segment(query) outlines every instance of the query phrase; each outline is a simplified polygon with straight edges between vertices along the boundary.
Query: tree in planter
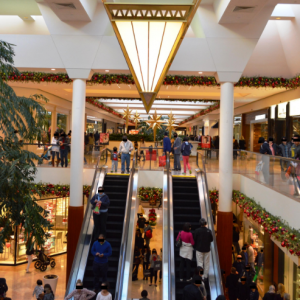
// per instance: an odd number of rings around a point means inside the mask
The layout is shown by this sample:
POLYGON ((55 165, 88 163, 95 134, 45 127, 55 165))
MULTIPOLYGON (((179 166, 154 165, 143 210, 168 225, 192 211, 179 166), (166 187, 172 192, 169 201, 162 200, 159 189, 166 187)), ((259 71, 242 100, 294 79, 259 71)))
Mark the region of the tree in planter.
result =
POLYGON ((34 161, 42 159, 35 154, 23 149, 23 141, 30 142, 37 140, 41 141, 42 128, 46 113, 44 107, 35 100, 41 100, 46 101, 47 99, 41 95, 34 95, 28 98, 17 96, 14 91, 7 83, 9 78, 12 73, 17 77, 23 76, 13 65, 14 52, 11 44, 0 41, 0 143, 0 247, 0 253, 2 253, 6 241, 9 237, 14 227, 20 226, 24 228, 24 234, 27 241, 27 246, 30 250, 37 245, 42 246, 47 237, 46 233, 51 227, 50 222, 46 220, 47 212, 35 202, 34 189, 34 178, 37 170, 34 161))

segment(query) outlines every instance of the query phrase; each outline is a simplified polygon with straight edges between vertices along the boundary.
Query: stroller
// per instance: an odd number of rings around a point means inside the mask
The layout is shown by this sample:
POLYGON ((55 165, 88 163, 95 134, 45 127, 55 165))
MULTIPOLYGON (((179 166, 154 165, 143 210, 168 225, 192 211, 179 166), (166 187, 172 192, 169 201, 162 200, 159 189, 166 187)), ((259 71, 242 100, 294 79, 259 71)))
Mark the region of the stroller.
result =
MULTIPOLYGON (((41 153, 41 158, 44 160, 49 161, 51 156, 51 145, 50 147, 46 145, 44 145, 44 149, 42 155, 41 153)), ((40 164, 42 164, 41 162, 40 164)), ((51 162, 50 163, 51 165, 51 162)))
POLYGON ((47 256, 44 252, 44 250, 38 250, 37 260, 34 265, 36 269, 40 269, 42 272, 46 271, 48 265, 50 265, 52 269, 53 268, 54 268, 56 264, 55 259, 47 256))

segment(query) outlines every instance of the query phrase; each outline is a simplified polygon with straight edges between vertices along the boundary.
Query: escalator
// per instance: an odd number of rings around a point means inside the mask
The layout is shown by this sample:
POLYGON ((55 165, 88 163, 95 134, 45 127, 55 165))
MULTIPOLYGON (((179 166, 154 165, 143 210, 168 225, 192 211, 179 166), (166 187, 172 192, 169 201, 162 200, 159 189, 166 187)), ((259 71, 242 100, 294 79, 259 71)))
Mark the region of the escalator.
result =
MULTIPOLYGON (((115 294, 116 280, 118 273, 118 266, 120 254, 120 248, 122 237, 124 219, 128 185, 129 180, 129 176, 115 175, 106 175, 103 184, 105 192, 110 198, 110 204, 108 214, 107 224, 106 228, 107 228, 106 236, 108 241, 112 247, 112 255, 109 259, 108 277, 109 287, 110 287, 109 291, 112 295, 113 299, 115 294)), ((84 287, 92 290, 94 277, 93 272, 93 262, 94 258, 90 251, 93 243, 91 243, 85 271, 84 275, 83 282, 84 287)))

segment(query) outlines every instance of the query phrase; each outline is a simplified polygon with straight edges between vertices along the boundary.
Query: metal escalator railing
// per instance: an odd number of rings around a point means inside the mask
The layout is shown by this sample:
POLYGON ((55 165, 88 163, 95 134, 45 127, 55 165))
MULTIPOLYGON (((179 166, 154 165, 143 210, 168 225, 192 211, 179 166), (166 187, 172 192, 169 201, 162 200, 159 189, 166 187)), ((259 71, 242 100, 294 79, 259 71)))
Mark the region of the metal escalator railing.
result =
POLYGON ((88 256, 90 245, 92 239, 93 227, 93 220, 92 211, 89 207, 89 202, 97 190, 98 186, 103 185, 107 167, 106 167, 108 155, 107 149, 105 147, 100 153, 98 158, 89 197, 87 207, 83 221, 78 241, 70 275, 66 291, 66 296, 75 289, 77 279, 81 279, 83 281, 84 274, 88 256), (104 163, 99 167, 100 159, 104 155, 104 163))
POLYGON ((196 177, 198 186, 199 196, 202 218, 206 218, 208 227, 212 232, 214 242, 211 245, 210 259, 209 280, 211 299, 216 299, 218 295, 223 295, 222 276, 219 261, 218 251, 217 247, 216 238, 212 213, 206 174, 205 165, 205 159, 198 150, 196 160, 198 168, 196 171, 196 177))
POLYGON ((162 299, 166 300, 170 300, 175 299, 175 265, 174 240, 174 236, 173 229, 174 231, 173 216, 173 204, 172 183, 172 177, 170 169, 170 156, 167 152, 166 167, 166 171, 164 172, 163 187, 163 259, 162 263, 163 267, 163 292, 162 299))

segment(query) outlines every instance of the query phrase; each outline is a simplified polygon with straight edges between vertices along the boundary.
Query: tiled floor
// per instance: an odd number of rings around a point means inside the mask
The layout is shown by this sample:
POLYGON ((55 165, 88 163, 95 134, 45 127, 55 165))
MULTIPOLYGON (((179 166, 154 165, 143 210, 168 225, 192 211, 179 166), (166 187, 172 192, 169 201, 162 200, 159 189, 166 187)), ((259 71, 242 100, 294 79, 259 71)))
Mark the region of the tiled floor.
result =
MULTIPOLYGON (((159 282, 159 273, 158 271, 157 288, 153 284, 150 288, 149 284, 151 279, 143 280, 143 266, 140 264, 138 274, 138 281, 134 281, 132 284, 131 293, 131 298, 136 299, 141 299, 141 293, 143 290, 147 290, 149 299, 162 300, 162 282, 159 282)), ((162 209, 158 210, 156 209, 157 216, 158 216, 157 220, 157 224, 153 232, 153 236, 150 242, 150 247, 151 251, 154 247, 157 251, 160 256, 160 250, 162 247, 162 236, 163 230, 162 222, 163 224, 162 215, 162 209)), ((145 214, 148 215, 149 209, 145 208, 145 214)))
POLYGON ((7 282, 8 288, 7 296, 14 300, 27 300, 32 299, 32 293, 38 279, 42 280, 45 275, 53 274, 59 277, 56 291, 55 296, 55 300, 63 300, 65 292, 66 284, 66 276, 65 274, 66 270, 67 256, 68 255, 64 254, 59 256, 54 257, 56 261, 56 265, 54 269, 48 267, 46 271, 42 272, 34 268, 33 262, 30 267, 30 273, 26 273, 25 269, 26 269, 27 264, 16 266, 0 266, 0 278, 5 278, 7 282))

